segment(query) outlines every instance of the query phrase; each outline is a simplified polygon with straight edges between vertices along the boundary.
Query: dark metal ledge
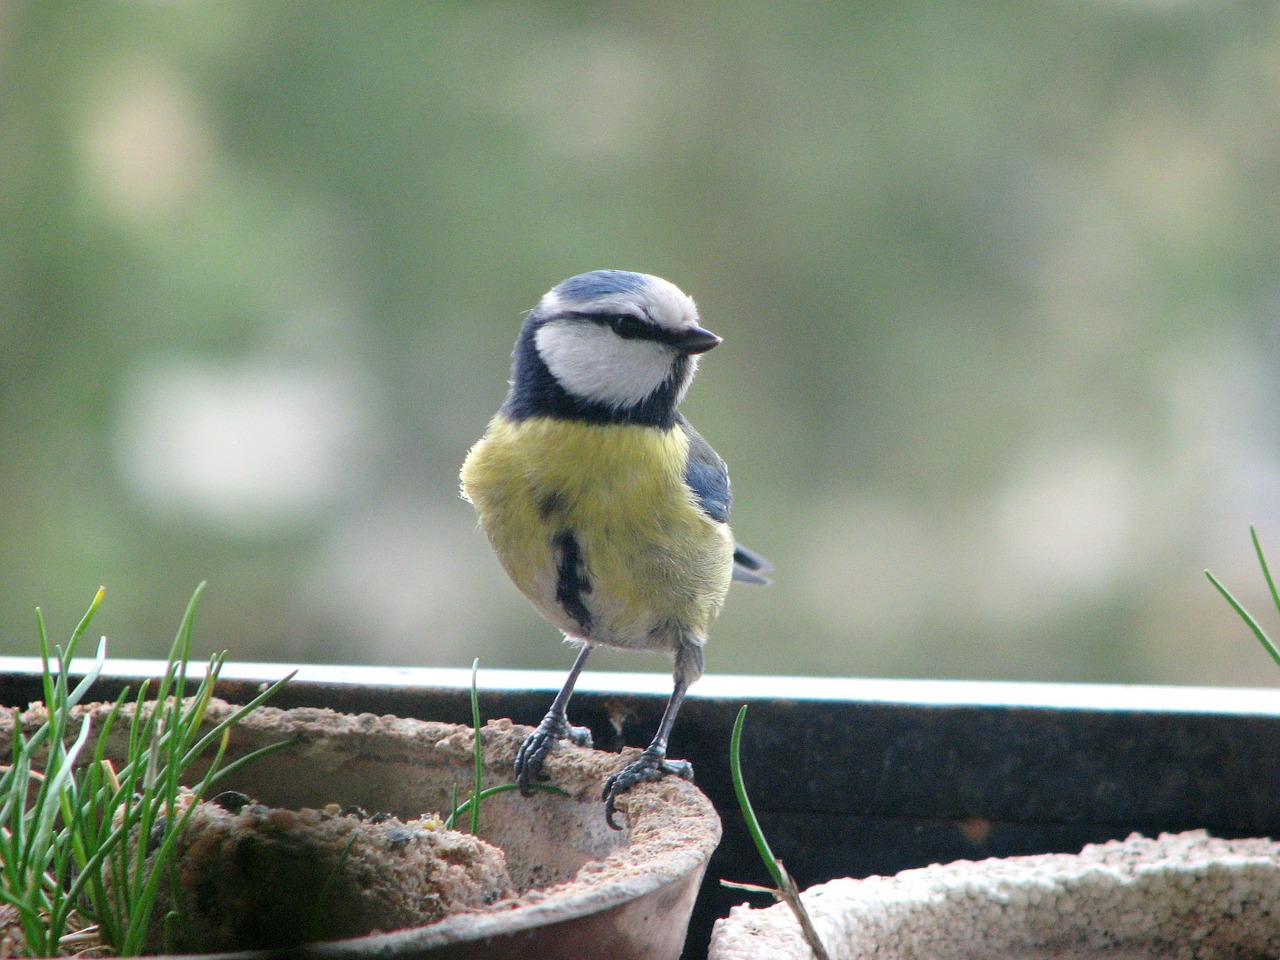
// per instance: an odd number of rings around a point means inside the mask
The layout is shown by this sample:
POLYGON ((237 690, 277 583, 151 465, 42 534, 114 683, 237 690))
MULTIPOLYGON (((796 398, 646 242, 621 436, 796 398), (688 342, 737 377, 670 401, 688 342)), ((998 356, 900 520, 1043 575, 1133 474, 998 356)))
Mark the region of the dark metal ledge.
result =
MULTIPOLYGON (((747 895, 719 887, 720 878, 762 883, 767 879, 742 826, 728 774, 727 752, 733 719, 742 703, 751 704, 744 740, 744 765, 753 802, 777 854, 782 856, 803 887, 838 876, 885 874, 934 862, 1061 851, 1139 831, 1149 834, 1203 827, 1220 836, 1280 834, 1280 690, 710 676, 696 685, 672 737, 671 755, 689 759, 725 822, 725 840, 712 861, 690 934, 687 957, 702 957, 713 920, 747 895)), ((275 702, 279 706, 310 705, 469 723, 470 670, 306 666, 275 702)), ((574 722, 590 726, 602 750, 649 742, 671 685, 668 675, 596 673, 583 678, 571 710, 574 722)), ((562 672, 480 670, 481 715, 538 722, 563 678, 562 672)), ((0 657, 0 705, 21 705, 39 697, 38 660, 0 657)), ((219 693, 234 702, 289 671, 287 665, 228 663, 219 693)), ((163 667, 152 661, 117 661, 101 683, 101 696, 163 667)))

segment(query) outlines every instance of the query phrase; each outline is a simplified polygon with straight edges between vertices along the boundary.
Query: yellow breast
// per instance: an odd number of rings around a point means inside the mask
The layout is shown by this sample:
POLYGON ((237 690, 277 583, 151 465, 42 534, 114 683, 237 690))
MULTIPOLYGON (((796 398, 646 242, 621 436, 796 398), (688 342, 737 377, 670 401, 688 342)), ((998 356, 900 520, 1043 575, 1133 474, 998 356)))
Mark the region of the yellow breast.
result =
POLYGON ((690 442, 681 429, 664 430, 625 424, 595 425, 541 417, 512 423, 500 414, 467 456, 461 475, 463 495, 475 505, 484 530, 508 574, 537 609, 566 633, 591 642, 646 649, 673 649, 683 636, 704 638, 727 593, 732 567, 732 538, 727 526, 704 515, 683 479, 690 442), (587 590, 580 595, 591 613, 589 631, 570 615, 557 597, 559 549, 564 534, 571 534, 579 548, 587 590))

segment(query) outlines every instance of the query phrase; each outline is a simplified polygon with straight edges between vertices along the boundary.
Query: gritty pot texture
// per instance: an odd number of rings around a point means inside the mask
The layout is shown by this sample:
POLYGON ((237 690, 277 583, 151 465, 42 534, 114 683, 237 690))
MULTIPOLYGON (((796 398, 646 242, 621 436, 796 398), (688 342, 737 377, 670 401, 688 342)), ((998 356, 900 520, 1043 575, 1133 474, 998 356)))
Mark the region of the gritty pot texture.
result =
MULTIPOLYGON (((810 888, 801 895, 832 960, 1092 960, 1237 960, 1280 956, 1280 845, 1266 839, 1224 840, 1194 831, 1150 839, 1134 834, 1125 840, 1087 846, 1079 855, 1057 854, 959 862, 906 871, 895 876, 836 880, 810 888)), ((787 907, 778 905, 765 909, 735 908, 715 925, 709 960, 808 960, 813 956, 787 907)))

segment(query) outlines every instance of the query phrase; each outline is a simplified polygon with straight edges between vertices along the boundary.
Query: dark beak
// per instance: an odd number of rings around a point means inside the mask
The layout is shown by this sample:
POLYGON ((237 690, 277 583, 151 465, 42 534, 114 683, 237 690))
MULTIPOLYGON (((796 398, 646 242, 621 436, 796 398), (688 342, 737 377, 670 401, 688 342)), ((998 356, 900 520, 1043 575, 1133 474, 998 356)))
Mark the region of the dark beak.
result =
POLYGON ((669 341, 673 347, 685 354, 701 354, 713 348, 722 342, 722 338, 708 330, 695 326, 686 330, 681 331, 672 335, 669 341))

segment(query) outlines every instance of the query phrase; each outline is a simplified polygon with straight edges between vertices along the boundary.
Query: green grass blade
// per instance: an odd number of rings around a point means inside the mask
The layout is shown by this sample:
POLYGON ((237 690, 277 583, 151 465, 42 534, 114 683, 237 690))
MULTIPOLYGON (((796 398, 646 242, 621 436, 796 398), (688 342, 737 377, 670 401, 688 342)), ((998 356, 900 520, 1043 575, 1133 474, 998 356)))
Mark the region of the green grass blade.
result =
POLYGON ((1275 608, 1280 612, 1280 593, 1273 578, 1259 540, 1255 526, 1250 525, 1250 532, 1252 543, 1271 596, 1275 608))
POLYGON ((224 729, 218 743, 218 747, 203 778, 199 784, 190 789, 196 800, 201 799, 217 774, 229 745, 231 731, 229 727, 224 729))
MULTIPOLYGON (((474 797, 469 797, 460 804, 456 804, 456 785, 454 791, 455 805, 451 814, 444 819, 443 825, 445 829, 455 829, 458 818, 472 809, 474 797)), ((478 795, 480 803, 494 795, 519 789, 516 783, 507 783, 485 788, 478 795)), ((550 793, 565 797, 571 796, 565 789, 550 784, 534 783, 530 787, 535 791, 550 793)))
POLYGON ((77 705, 87 693, 91 685, 97 680, 105 666, 107 647, 107 642, 104 636, 99 642, 92 664, 86 674, 68 696, 67 705, 77 705))
MULTIPOLYGON (((68 692, 68 680, 70 661, 77 651, 80 641, 88 629, 105 595, 105 587, 100 587, 71 635, 65 651, 60 647, 55 648, 58 655, 57 669, 50 671, 49 650, 42 614, 38 607, 36 612, 43 669, 45 705, 68 705, 77 702, 68 692)), ((86 684, 80 684, 87 689, 86 684)))
POLYGON ((295 669, 262 691, 246 704, 238 708, 212 728, 190 747, 182 758, 182 764, 188 765, 204 752, 212 743, 220 737, 223 728, 233 726, 257 709, 297 675, 295 669))
POLYGON ((36 607, 35 612, 37 628, 38 647, 42 663, 42 676, 43 702, 48 705, 56 704, 57 700, 54 673, 50 665, 50 649, 42 612, 40 608, 36 607))
POLYGON ((219 780, 236 772, 245 766, 254 762, 260 758, 274 752, 295 746, 302 742, 302 738, 298 737, 258 748, 245 755, 218 767, 208 779, 208 785, 216 784, 219 780))
POLYGON ((736 717, 731 737, 730 754, 731 775, 736 796, 743 814, 750 835, 774 882, 781 888, 783 884, 782 876, 772 851, 755 814, 746 789, 741 767, 741 739, 748 707, 744 704, 736 717))
POLYGON ((1275 662, 1280 666, 1280 651, 1270 638, 1262 627, 1243 605, 1210 571, 1206 570, 1205 574, 1211 583, 1219 592, 1245 623, 1275 662))
POLYGON ((470 815, 470 833, 477 837, 479 832, 480 801, 482 794, 483 762, 483 749, 478 698, 478 670, 479 658, 474 658, 472 667, 470 697, 474 742, 474 778, 472 796, 477 801, 471 804, 470 815))
POLYGON ((87 631, 105 596, 105 586, 100 586, 85 613, 74 630, 68 644, 69 657, 78 646, 80 640, 87 631))
POLYGON ((302 924, 302 929, 308 931, 306 939, 310 941, 323 940, 325 932, 324 922, 325 918, 323 908, 330 898, 334 888, 350 856, 351 851, 359 835, 353 830, 332 868, 327 874, 323 884, 308 908, 306 918, 302 924))
MULTIPOLYGON (((823 943, 801 899, 798 888, 780 860, 774 856, 752 807, 746 790, 741 768, 741 740, 747 709, 744 703, 737 716, 731 738, 730 753, 731 773, 735 791, 747 826, 759 853, 776 885, 776 889, 766 891, 778 900, 787 904, 800 926, 804 938, 817 960, 830 960, 830 956, 823 943)), ((743 885, 732 885, 744 889, 749 888, 743 885)))
POLYGON ((182 617, 167 660, 169 667, 163 679, 161 689, 157 691, 157 702, 163 702, 170 694, 171 689, 174 697, 181 700, 185 692, 186 670, 190 660, 193 640, 195 618, 200 598, 207 585, 207 581, 201 581, 194 590, 182 617))

